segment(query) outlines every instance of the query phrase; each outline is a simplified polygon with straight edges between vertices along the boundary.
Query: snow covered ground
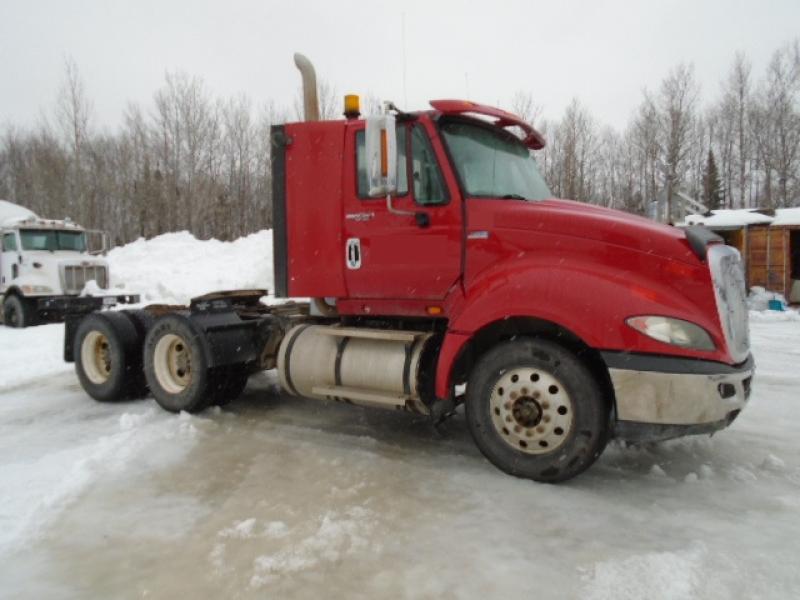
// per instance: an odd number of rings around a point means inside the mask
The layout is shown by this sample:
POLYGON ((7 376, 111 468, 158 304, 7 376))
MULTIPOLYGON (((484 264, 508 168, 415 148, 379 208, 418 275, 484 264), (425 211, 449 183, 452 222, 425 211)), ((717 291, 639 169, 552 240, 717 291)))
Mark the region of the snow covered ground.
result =
MULTIPOLYGON (((196 416, 166 414, 152 400, 100 405, 84 395, 70 366, 61 362, 61 326, 50 325, 24 330, 0 329, 0 598, 161 598, 184 597, 277 598, 637 598, 794 598, 800 596, 800 368, 800 320, 795 313, 753 313, 752 332, 758 371, 751 403, 732 427, 711 438, 692 438, 646 447, 611 446, 596 465, 576 480, 553 487, 507 477, 486 462, 472 443, 461 414, 436 433, 423 417, 284 397, 269 374, 253 377, 243 397, 224 410, 210 410, 196 416)), ((231 286, 269 287, 270 272, 247 269, 244 263, 270 253, 267 233, 216 248, 240 259, 235 269, 221 270, 218 258, 184 234, 172 234, 172 241, 160 239, 112 252, 112 270, 151 300, 183 301, 189 295, 231 286), (191 269, 182 269, 186 255, 196 256, 191 269)))

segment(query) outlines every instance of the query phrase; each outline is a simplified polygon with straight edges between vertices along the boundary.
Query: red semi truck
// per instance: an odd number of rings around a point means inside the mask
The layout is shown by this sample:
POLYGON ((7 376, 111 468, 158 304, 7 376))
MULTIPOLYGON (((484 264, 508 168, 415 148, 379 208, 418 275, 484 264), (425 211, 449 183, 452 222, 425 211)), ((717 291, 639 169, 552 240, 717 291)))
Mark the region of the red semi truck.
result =
POLYGON ((153 306, 140 310, 95 314, 66 321, 65 359, 74 360, 81 385, 94 398, 105 401, 151 394, 165 410, 193 412, 238 396, 252 372, 276 368, 282 388, 289 394, 426 414, 438 422, 463 402, 469 428, 479 449, 495 466, 514 475, 552 483, 571 478, 593 464, 611 437, 642 442, 716 431, 729 425, 747 402, 754 369, 749 343, 743 272, 738 253, 704 228, 677 229, 621 212, 552 197, 531 154, 545 145, 542 136, 520 118, 501 110, 461 100, 433 101, 431 110, 407 113, 387 105, 386 114, 361 120, 354 98, 346 99, 345 120, 319 121, 313 68, 303 56, 295 55, 304 80, 306 121, 272 127, 275 295, 287 301, 269 307, 260 302, 264 290, 225 292, 195 298, 189 307, 153 306))

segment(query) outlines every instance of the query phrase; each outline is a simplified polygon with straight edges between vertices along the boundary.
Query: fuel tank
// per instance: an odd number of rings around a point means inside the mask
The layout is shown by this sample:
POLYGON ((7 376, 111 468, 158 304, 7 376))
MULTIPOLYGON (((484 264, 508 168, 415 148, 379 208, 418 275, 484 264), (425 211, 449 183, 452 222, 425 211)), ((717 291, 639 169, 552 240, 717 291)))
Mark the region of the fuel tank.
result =
POLYGON ((289 394, 369 406, 376 406, 427 414, 428 410, 421 398, 421 369, 423 352, 433 335, 423 332, 354 328, 309 324, 300 324, 289 330, 280 345, 277 364, 280 384, 289 394))

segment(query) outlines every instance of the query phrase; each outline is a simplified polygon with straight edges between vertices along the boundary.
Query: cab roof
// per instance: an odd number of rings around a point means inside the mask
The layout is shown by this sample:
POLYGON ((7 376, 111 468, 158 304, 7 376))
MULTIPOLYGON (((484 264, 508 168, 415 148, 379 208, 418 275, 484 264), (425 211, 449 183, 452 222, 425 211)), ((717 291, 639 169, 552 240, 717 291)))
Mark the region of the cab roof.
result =
POLYGON ((546 142, 543 136, 529 124, 519 117, 501 109, 464 100, 451 99, 431 100, 430 105, 436 110, 445 115, 452 115, 475 114, 496 119, 492 122, 495 126, 503 128, 518 126, 526 135, 522 140, 525 145, 534 150, 539 150, 545 147, 546 142))

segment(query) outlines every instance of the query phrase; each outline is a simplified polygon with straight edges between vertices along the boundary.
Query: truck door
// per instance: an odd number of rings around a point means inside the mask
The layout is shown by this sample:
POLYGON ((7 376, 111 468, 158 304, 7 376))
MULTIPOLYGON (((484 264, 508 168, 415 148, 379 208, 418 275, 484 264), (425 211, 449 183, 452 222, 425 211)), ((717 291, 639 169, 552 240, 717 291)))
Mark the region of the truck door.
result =
POLYGON ((363 126, 350 128, 346 139, 345 155, 355 158, 352 171, 344 176, 344 234, 345 248, 342 259, 346 261, 346 282, 350 298, 423 299, 442 299, 462 274, 462 224, 461 199, 457 188, 448 186, 442 172, 445 156, 435 130, 429 122, 421 120, 397 124, 398 170, 398 191, 393 200, 393 208, 421 215, 397 215, 389 212, 385 198, 368 198, 364 144, 365 134, 363 126))
POLYGON ((2 234, 2 248, 0 248, 0 292, 3 292, 17 276, 18 266, 18 252, 16 235, 13 231, 2 234))

